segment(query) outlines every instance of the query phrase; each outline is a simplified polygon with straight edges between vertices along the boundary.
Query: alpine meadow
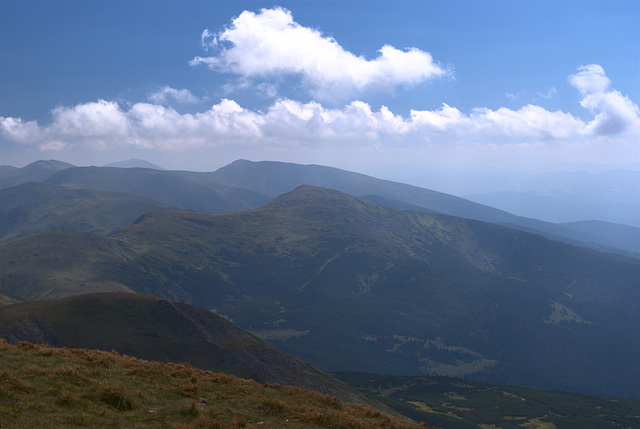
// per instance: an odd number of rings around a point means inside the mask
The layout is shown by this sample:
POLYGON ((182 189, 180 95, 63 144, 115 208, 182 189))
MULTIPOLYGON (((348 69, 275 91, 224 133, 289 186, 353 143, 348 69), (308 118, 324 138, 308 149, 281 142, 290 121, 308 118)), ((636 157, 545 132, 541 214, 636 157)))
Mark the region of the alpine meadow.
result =
POLYGON ((573 0, 284 1, 276 5, 257 0, 213 1, 1 0, 0 11, 0 428, 116 428, 405 428, 478 429, 640 428, 640 4, 635 0, 573 0))

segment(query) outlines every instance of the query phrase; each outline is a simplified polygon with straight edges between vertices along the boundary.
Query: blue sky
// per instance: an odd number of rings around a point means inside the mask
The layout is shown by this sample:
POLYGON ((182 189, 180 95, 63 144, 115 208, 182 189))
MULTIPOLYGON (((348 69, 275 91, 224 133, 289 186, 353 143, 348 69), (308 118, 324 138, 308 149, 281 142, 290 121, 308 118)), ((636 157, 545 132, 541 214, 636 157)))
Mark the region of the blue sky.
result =
POLYGON ((213 170, 239 158, 324 164, 372 174, 398 176, 401 172, 469 168, 533 170, 584 168, 590 164, 637 167, 639 161, 640 1, 578 1, 292 1, 276 2, 238 1, 58 1, 0 0, 0 115, 1 163, 21 166, 38 159, 58 159, 78 165, 101 165, 135 156, 172 169, 213 170))

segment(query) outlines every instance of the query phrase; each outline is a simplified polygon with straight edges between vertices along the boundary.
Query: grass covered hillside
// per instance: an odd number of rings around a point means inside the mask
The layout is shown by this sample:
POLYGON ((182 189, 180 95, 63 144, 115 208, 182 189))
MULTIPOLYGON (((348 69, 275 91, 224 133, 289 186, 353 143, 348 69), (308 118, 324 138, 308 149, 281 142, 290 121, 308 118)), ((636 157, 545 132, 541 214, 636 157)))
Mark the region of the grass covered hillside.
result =
POLYGON ((306 363, 288 355, 203 308, 159 298, 155 296, 130 293, 79 294, 71 297, 0 307, 0 336, 13 344, 23 341, 61 347, 114 350, 120 353, 145 359, 166 362, 185 362, 202 369, 225 373, 260 382, 295 386, 331 395, 348 402, 364 402, 363 398, 341 382, 306 363))
POLYGON ((0 245, 0 293, 12 299, 28 301, 96 290, 130 290, 197 304, 226 317, 242 328, 325 371, 352 370, 402 375, 448 375, 552 389, 566 389, 586 393, 638 397, 640 327, 639 300, 640 266, 637 260, 595 252, 496 225, 448 216, 391 209, 335 191, 305 185, 253 211, 222 215, 182 212, 155 212, 109 238, 59 231, 37 234, 0 245))
POLYGON ((416 424, 398 420, 376 410, 359 405, 345 404, 332 397, 296 388, 254 382, 198 369, 186 364, 171 364, 145 361, 111 352, 82 349, 60 349, 47 346, 24 343, 13 346, 0 339, 0 425, 4 428, 67 428, 84 427, 161 428, 240 428, 258 426, 271 428, 406 428, 421 427, 416 424))

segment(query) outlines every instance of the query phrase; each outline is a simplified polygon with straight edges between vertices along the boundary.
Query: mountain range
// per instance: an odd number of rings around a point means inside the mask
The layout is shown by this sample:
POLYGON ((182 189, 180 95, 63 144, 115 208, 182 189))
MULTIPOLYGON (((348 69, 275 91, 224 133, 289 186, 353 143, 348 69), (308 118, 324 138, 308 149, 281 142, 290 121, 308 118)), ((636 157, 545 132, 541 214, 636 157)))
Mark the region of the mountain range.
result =
MULTIPOLYGON (((0 305, 0 335, 13 342, 30 341, 69 347, 112 349, 146 359, 189 362, 197 366, 266 382, 289 384, 328 393, 346 400, 368 401, 325 372, 357 371, 408 376, 440 375, 602 395, 639 398, 640 298, 639 228, 597 220, 556 224, 523 217, 447 194, 324 166, 239 160, 214 172, 166 171, 135 159, 115 166, 78 167, 56 161, 41 161, 22 168, 0 166, 0 305)), ((403 410, 410 405, 391 402, 403 410)))
MULTIPOLYGON (((239 160, 214 172, 204 173, 177 171, 164 171, 142 168, 84 167, 71 167, 51 161, 36 163, 11 172, 12 181, 0 181, 0 183, 25 183, 39 167, 43 170, 37 176, 46 183, 64 187, 123 193, 147 199, 151 199, 166 206, 209 213, 228 213, 260 207, 278 196, 304 184, 339 190, 353 196, 364 197, 385 206, 441 213, 499 224, 522 230, 536 233, 552 239, 598 250, 623 254, 627 256, 640 257, 639 228, 598 221, 583 223, 579 228, 516 216, 507 212, 457 197, 409 185, 383 180, 360 174, 318 165, 303 165, 275 162, 254 162, 239 160), (53 163, 57 169, 50 168, 53 163)), ((105 226, 97 226, 96 230, 106 230, 105 226)), ((14 232, 11 237, 19 236, 21 232, 14 232)), ((11 229, 4 225, 4 230, 11 229)))
POLYGON ((326 371, 355 370, 404 375, 433 374, 470 377, 508 383, 600 394, 638 397, 639 362, 636 350, 640 344, 638 303, 639 261, 589 250, 498 225, 446 215, 388 208, 330 189, 302 186, 257 209, 222 215, 180 211, 160 211, 145 215, 110 238, 70 231, 48 231, 14 240, 0 245, 0 293, 14 300, 31 301, 97 291, 133 291, 191 303, 210 309, 284 350, 326 371))

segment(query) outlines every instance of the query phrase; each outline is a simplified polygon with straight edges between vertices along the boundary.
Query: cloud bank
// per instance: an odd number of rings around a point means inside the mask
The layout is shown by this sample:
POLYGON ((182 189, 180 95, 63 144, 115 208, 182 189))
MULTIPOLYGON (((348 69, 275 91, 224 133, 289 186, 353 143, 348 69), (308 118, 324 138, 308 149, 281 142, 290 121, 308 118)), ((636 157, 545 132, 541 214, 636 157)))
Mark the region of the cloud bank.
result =
MULTIPOLYGON (((579 68, 568 80, 581 94, 580 104, 596 116, 589 122, 562 111, 549 111, 539 106, 527 105, 516 110, 505 108, 496 109, 476 108, 467 113, 446 104, 435 110, 412 110, 407 117, 392 113, 385 105, 376 111, 363 101, 354 101, 340 108, 328 108, 317 102, 303 103, 289 99, 279 99, 263 110, 247 110, 231 99, 224 99, 203 113, 180 113, 171 107, 155 103, 138 102, 126 108, 114 101, 100 100, 71 107, 57 107, 52 112, 52 123, 43 126, 34 121, 24 121, 20 118, 0 117, 0 137, 6 142, 35 146, 43 150, 61 150, 79 146, 100 149, 128 146, 133 147, 177 150, 235 145, 261 145, 267 147, 316 147, 320 146, 351 147, 373 144, 390 148, 412 148, 428 145, 510 145, 523 143, 580 141, 619 135, 640 137, 640 110, 627 97, 612 89, 604 71, 599 65, 588 65, 579 68)), ((175 94, 169 87, 163 91, 167 94, 175 94)))
POLYGON ((215 71, 235 74, 244 79, 279 79, 284 75, 299 76, 315 97, 322 99, 342 98, 364 90, 392 90, 398 86, 418 84, 427 80, 448 75, 450 71, 435 63, 430 54, 415 48, 401 50, 388 45, 382 47, 377 58, 369 60, 345 50, 333 39, 314 29, 302 26, 294 21, 290 11, 280 8, 262 10, 258 13, 245 11, 232 21, 231 25, 216 34, 206 30, 202 33, 202 45, 214 53, 210 56, 196 57, 189 63, 193 66, 204 64, 215 71))

